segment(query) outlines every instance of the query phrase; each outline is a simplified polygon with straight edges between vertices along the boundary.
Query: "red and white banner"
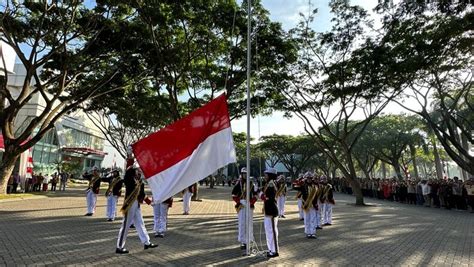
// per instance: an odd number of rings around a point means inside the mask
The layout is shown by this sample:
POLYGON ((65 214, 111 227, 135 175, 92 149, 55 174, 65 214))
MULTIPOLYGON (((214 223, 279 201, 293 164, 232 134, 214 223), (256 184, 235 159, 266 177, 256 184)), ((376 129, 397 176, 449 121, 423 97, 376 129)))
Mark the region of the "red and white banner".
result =
POLYGON ((236 155, 233 140, 226 98, 223 94, 202 107, 194 111, 187 116, 139 141, 132 145, 134 155, 149 184, 153 194, 153 199, 157 202, 162 202, 180 191, 213 173, 218 169, 236 161, 236 155))
POLYGON ((26 172, 25 177, 28 178, 32 178, 33 170, 33 162, 32 149, 31 147, 28 151, 28 156, 27 161, 26 172))

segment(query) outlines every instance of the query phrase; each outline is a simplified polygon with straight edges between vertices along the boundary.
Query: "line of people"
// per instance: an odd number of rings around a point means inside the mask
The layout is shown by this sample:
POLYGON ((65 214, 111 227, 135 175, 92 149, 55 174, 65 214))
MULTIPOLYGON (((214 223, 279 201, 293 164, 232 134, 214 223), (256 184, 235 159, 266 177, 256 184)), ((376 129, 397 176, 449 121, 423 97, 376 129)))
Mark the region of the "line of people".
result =
MULTIPOLYGON (((462 210, 468 210, 468 206, 472 207, 470 212, 474 213, 474 177, 464 182, 456 177, 441 180, 439 179, 411 179, 407 180, 389 179, 359 179, 360 186, 364 197, 369 197, 409 204, 431 207, 462 210)), ((333 182, 337 191, 343 193, 352 194, 352 188, 349 182, 344 178, 335 177, 333 182)))

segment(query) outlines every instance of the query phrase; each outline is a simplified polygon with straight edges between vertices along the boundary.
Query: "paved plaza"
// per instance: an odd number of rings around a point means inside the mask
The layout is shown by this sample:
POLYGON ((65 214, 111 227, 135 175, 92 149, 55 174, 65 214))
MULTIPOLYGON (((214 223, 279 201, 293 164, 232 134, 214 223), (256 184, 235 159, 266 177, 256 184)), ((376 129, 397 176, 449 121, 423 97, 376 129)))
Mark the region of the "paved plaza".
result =
MULTIPOLYGON (((126 265, 130 266, 149 265, 238 265, 344 265, 435 265, 474 266, 474 214, 463 212, 411 206, 370 199, 365 201, 374 205, 366 208, 349 205, 355 200, 351 196, 336 194, 333 225, 317 231, 318 240, 304 238, 302 222, 297 219, 296 199, 291 191, 287 203, 287 218, 279 220, 280 257, 269 260, 262 256, 243 256, 236 238, 237 233, 236 214, 231 200, 229 187, 210 189, 201 187, 199 192, 203 202, 191 202, 191 215, 182 215, 182 204, 177 197, 169 217, 169 229, 164 239, 154 238, 151 231, 153 226, 152 208, 148 205, 142 208, 146 225, 152 241, 159 244, 159 248, 144 250, 134 230, 129 234, 126 246, 130 251, 128 255, 115 255, 115 244, 121 221, 105 222, 105 198, 101 192, 98 199, 97 212, 93 217, 86 217, 84 188, 75 188, 65 192, 48 193, 48 197, 0 202, 0 265, 126 265)), ((256 208, 254 226, 255 239, 261 251, 266 249, 260 203, 256 208)))

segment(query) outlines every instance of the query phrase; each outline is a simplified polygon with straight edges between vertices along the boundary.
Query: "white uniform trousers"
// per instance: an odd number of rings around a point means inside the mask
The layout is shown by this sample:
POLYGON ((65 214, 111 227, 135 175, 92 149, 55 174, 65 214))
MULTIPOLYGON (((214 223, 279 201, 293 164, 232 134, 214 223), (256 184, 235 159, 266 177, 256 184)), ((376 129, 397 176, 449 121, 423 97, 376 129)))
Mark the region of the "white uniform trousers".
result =
POLYGON ((317 211, 316 209, 316 227, 321 227, 322 223, 321 224, 322 216, 322 204, 319 204, 318 207, 319 207, 317 211))
POLYGON ((167 228, 167 222, 168 208, 169 208, 168 204, 164 203, 158 203, 153 206, 154 218, 154 231, 157 233, 165 233, 167 228))
POLYGON ((107 212, 106 210, 107 215, 106 215, 108 219, 110 219, 114 220, 116 215, 116 209, 118 201, 118 196, 115 196, 111 194, 112 195, 107 196, 107 212))
MULTIPOLYGON (((238 241, 241 243, 249 244, 247 237, 247 232, 246 207, 246 203, 248 203, 244 200, 240 200, 242 204, 244 207, 238 211, 238 241)), ((249 227, 251 241, 254 241, 253 232, 253 216, 254 210, 250 208, 250 229, 249 227)))
POLYGON ((183 195, 183 212, 185 213, 189 213, 190 210, 191 198, 193 194, 187 190, 186 190, 184 194, 183 195))
POLYGON ((286 196, 282 195, 277 198, 277 202, 279 213, 280 216, 285 215, 285 206, 286 196))
POLYGON ((324 203, 323 206, 323 223, 326 224, 332 224, 332 211, 333 205, 330 203, 324 203))
POLYGON ((300 198, 297 199, 297 203, 299 214, 299 219, 304 219, 304 212, 302 207, 303 205, 302 199, 300 198))
POLYGON ((145 226, 141 212, 140 208, 138 205, 138 201, 135 200, 126 214, 124 215, 122 224, 119 233, 117 243, 117 248, 123 249, 125 246, 128 232, 130 228, 130 225, 134 224, 137 231, 139 237, 142 243, 148 245, 150 244, 150 239, 145 226))
POLYGON ((97 194, 95 194, 92 190, 88 190, 86 194, 87 206, 87 213, 91 213, 93 214, 95 212, 97 199, 97 194))
POLYGON ((266 237, 267 245, 269 252, 276 253, 278 253, 279 248, 278 247, 278 229, 277 225, 278 223, 278 219, 277 217, 269 216, 265 215, 264 220, 264 224, 266 237))
POLYGON ((317 211, 314 207, 310 207, 308 211, 304 211, 304 216, 305 234, 308 235, 312 235, 316 234, 316 230, 317 224, 316 220, 317 218, 317 211))

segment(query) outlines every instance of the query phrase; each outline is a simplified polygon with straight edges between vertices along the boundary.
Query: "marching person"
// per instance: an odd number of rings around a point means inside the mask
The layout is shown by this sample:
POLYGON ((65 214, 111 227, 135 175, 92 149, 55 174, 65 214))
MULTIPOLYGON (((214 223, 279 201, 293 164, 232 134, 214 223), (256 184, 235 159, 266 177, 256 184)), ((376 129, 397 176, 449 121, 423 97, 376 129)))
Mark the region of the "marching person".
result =
POLYGON ((317 189, 317 193, 316 197, 317 202, 316 215, 316 229, 321 230, 319 229, 323 229, 322 226, 322 204, 320 200, 322 189, 322 188, 320 185, 320 178, 316 175, 314 175, 313 180, 313 184, 317 189))
POLYGON ((316 238, 317 217, 318 207, 318 196, 317 198, 318 189, 313 183, 313 174, 309 173, 305 173, 305 184, 302 188, 303 207, 304 213, 304 217, 305 233, 307 238, 312 238, 312 239, 316 238))
POLYGON ((245 250, 250 241, 250 242, 254 241, 253 236, 253 221, 254 205, 257 199, 254 192, 258 189, 250 180, 250 201, 247 201, 246 197, 247 175, 247 171, 245 167, 241 169, 241 176, 240 180, 236 183, 232 191, 232 198, 236 203, 235 208, 237 212, 238 216, 238 242, 240 242, 240 248, 245 250), (250 203, 250 215, 249 221, 251 222, 247 230, 247 219, 246 206, 250 203), (250 239, 248 241, 247 231, 251 232, 250 233, 250 239))
POLYGON ((279 218, 285 218, 285 204, 287 192, 287 188, 285 176, 283 175, 279 175, 281 176, 278 176, 277 184, 278 190, 276 194, 278 207, 279 213, 279 218))
POLYGON ((95 212, 96 208, 97 196, 99 193, 100 188, 101 178, 98 171, 98 169, 95 165, 92 170, 92 174, 84 174, 83 177, 89 181, 88 187, 86 190, 87 212, 84 216, 92 216, 95 212))
POLYGON ((322 207, 321 207, 323 215, 323 225, 328 226, 328 225, 332 225, 332 209, 335 204, 333 193, 333 189, 332 185, 328 183, 327 178, 326 176, 322 176, 321 179, 321 189, 320 200, 322 207))
POLYGON ((194 191, 194 188, 192 184, 191 186, 190 186, 183 190, 183 215, 189 215, 190 209, 191 199, 193 195, 194 191))
POLYGON ((303 174, 300 174, 298 178, 294 183, 294 189, 297 191, 296 196, 298 209, 298 213, 300 221, 304 220, 304 212, 302 208, 303 203, 302 198, 302 194, 301 190, 304 185, 303 176, 303 174))
POLYGON ((158 237, 163 238, 167 229, 167 222, 168 210, 172 207, 173 199, 171 196, 170 198, 160 203, 153 203, 154 221, 154 225, 155 237, 158 237))
POLYGON ((264 222, 265 232, 268 250, 267 255, 270 258, 279 256, 278 237, 278 226, 277 228, 278 220, 278 209, 276 201, 276 197, 277 187, 275 181, 277 177, 277 172, 275 168, 270 168, 264 171, 267 182, 263 191, 260 192, 260 197, 264 202, 264 222))
POLYGON ((106 191, 105 195, 107 199, 107 212, 106 210, 107 221, 114 221, 116 216, 116 208, 118 201, 119 197, 121 196, 123 184, 123 179, 121 179, 120 174, 118 170, 114 170, 111 175, 109 182, 109 186, 107 190, 106 191))
MULTIPOLYGON (((151 243, 143 219, 140 207, 140 203, 149 198, 145 198, 144 185, 141 179, 140 171, 136 167, 130 166, 127 170, 124 177, 125 191, 125 199, 121 211, 124 215, 121 227, 119 231, 116 249, 116 254, 124 254, 129 253, 125 246, 127 235, 131 225, 134 224, 141 242, 144 244, 144 249, 154 248, 158 246, 158 245, 151 243)), ((147 203, 151 203, 148 199, 147 203)))

